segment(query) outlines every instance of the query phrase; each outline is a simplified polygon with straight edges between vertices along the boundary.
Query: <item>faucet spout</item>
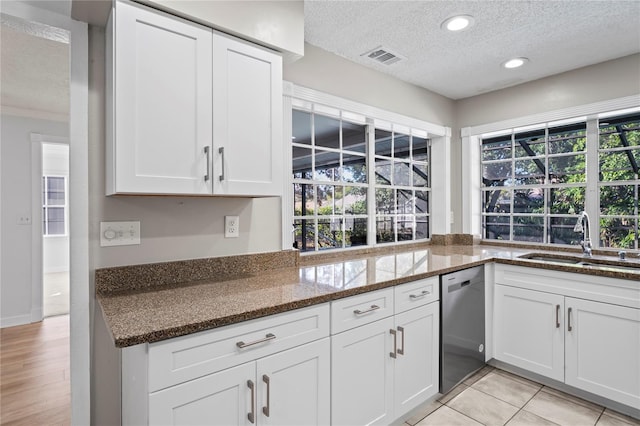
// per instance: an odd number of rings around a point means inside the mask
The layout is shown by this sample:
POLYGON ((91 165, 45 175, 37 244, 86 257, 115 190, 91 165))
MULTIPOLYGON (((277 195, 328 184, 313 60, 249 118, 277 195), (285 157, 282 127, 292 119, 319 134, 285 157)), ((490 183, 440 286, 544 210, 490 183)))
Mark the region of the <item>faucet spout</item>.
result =
POLYGON ((582 248, 584 258, 585 257, 592 257, 592 247, 590 237, 590 222, 588 214, 584 211, 582 211, 579 216, 575 226, 574 227, 574 232, 583 233, 583 239, 580 244, 582 248))

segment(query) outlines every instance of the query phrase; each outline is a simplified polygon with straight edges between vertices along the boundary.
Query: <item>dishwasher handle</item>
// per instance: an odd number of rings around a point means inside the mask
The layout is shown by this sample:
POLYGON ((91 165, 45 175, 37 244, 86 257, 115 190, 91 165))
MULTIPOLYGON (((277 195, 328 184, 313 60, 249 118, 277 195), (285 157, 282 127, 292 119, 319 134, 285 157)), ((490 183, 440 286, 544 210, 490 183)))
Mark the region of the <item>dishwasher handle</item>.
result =
POLYGON ((447 290, 449 294, 450 293, 460 290, 470 285, 471 285, 471 280, 467 280, 462 282, 452 283, 448 284, 447 290))

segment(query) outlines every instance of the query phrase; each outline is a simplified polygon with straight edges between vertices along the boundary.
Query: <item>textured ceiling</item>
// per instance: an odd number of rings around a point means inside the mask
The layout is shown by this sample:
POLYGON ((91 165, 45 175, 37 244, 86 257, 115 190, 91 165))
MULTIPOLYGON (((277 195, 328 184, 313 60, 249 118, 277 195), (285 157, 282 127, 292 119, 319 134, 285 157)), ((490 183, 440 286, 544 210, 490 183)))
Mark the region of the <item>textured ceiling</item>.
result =
POLYGON ((62 119, 68 115, 69 107, 69 52, 68 35, 67 31, 2 15, 2 23, 0 27, 0 99, 3 109, 17 111, 26 114, 62 119))
POLYGON ((309 43, 363 65, 386 73, 453 99, 460 99, 640 52, 640 1, 588 1, 582 0, 540 1, 334 1, 305 0, 305 40, 309 43), (381 45, 408 59, 390 65, 380 64, 360 55, 381 45), (440 26, 445 19, 456 14, 473 15, 476 24, 465 31, 454 33, 442 30, 440 26), (510 57, 525 56, 531 60, 524 68, 505 70, 499 65, 510 57))

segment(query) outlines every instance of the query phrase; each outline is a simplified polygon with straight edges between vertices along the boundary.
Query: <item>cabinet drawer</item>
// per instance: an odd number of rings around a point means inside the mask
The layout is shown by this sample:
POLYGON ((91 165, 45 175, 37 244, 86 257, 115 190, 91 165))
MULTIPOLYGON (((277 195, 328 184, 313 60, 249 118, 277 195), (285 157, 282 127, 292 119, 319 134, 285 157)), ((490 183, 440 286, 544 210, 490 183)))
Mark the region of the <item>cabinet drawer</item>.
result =
POLYGON ((388 288, 335 301, 331 303, 331 333, 334 334, 360 326, 394 314, 393 297, 393 288, 388 288))
POLYGON ((149 391, 152 392, 246 362, 325 337, 329 336, 329 304, 297 310, 190 335, 149 344, 149 391))
POLYGON ((416 307, 425 305, 439 299, 439 277, 436 276, 400 285, 394 287, 394 301, 396 314, 416 307))

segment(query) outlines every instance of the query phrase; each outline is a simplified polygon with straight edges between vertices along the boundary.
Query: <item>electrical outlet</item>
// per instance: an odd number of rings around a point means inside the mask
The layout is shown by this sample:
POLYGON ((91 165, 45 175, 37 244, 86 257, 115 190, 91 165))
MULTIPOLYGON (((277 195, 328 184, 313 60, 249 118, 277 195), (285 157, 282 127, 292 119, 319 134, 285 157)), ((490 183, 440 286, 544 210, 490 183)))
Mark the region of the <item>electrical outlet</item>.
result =
POLYGON ((225 238, 235 238, 239 237, 239 216, 225 216, 225 238))
POLYGON ((100 222, 100 245, 103 246, 140 245, 140 221, 132 221, 130 222, 100 222))
POLYGON ((31 217, 29 216, 20 216, 17 221, 17 224, 20 225, 30 225, 31 223, 31 217))

